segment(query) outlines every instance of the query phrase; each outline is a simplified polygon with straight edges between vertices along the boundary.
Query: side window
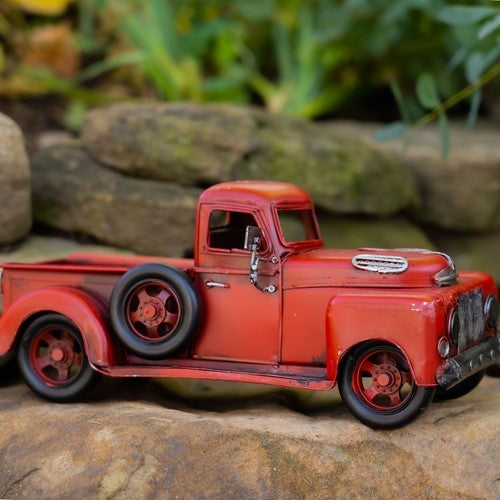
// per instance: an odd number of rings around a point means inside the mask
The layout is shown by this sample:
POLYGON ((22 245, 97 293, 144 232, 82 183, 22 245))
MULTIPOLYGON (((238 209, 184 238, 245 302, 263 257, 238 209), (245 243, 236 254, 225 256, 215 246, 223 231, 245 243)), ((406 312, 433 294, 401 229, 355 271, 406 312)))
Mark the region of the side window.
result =
POLYGON ((229 250, 234 249, 244 249, 245 232, 247 226, 256 226, 258 225, 253 215, 249 213, 219 210, 213 210, 210 215, 209 224, 209 247, 217 249, 225 249, 229 250))

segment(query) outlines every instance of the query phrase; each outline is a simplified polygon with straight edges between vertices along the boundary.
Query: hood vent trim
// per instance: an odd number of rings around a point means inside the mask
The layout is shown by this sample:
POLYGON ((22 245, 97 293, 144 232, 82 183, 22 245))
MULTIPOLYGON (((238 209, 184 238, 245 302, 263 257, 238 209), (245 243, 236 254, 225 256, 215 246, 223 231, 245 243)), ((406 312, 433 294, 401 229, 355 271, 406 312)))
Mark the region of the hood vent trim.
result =
POLYGON ((400 256, 388 255, 366 254, 358 254, 352 258, 351 262, 354 267, 361 270, 373 272, 377 272, 383 274, 398 274, 408 270, 408 262, 406 258, 400 256))

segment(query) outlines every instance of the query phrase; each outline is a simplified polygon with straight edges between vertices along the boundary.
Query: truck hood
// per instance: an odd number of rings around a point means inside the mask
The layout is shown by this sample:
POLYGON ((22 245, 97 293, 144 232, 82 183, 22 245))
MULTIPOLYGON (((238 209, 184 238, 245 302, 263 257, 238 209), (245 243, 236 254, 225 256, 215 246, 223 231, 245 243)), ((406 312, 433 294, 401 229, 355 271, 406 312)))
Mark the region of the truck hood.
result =
POLYGON ((389 250, 364 248, 352 250, 342 250, 316 249, 289 256, 285 260, 283 268, 283 288, 322 287, 328 286, 335 287, 386 287, 409 288, 427 287, 433 285, 447 285, 455 283, 457 276, 454 264, 446 254, 420 249, 393 249, 389 250))

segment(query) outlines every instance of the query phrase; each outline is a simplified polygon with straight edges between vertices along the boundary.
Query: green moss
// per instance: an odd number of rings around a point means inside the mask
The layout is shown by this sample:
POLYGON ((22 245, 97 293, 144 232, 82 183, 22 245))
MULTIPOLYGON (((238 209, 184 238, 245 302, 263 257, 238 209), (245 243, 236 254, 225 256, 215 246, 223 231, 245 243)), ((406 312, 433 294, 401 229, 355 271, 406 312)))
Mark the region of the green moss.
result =
POLYGON ((291 182, 302 186, 309 192, 317 205, 333 212, 348 213, 362 213, 384 215, 395 213, 406 207, 413 205, 417 197, 415 182, 408 169, 352 137, 336 133, 315 124, 294 123, 286 118, 280 126, 277 117, 273 122, 264 124, 256 136, 258 146, 253 154, 249 155, 233 169, 232 176, 236 179, 265 179, 291 182))

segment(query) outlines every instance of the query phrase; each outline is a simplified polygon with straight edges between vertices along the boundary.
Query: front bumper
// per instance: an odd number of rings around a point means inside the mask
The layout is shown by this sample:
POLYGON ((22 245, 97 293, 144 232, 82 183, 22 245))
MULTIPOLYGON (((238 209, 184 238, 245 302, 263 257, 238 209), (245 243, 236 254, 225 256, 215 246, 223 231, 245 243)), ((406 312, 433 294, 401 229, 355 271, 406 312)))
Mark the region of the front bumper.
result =
POLYGON ((445 361, 438 366, 436 376, 437 382, 442 389, 449 389, 475 373, 479 372, 500 361, 500 339, 498 335, 484 341, 456 356, 445 361))

